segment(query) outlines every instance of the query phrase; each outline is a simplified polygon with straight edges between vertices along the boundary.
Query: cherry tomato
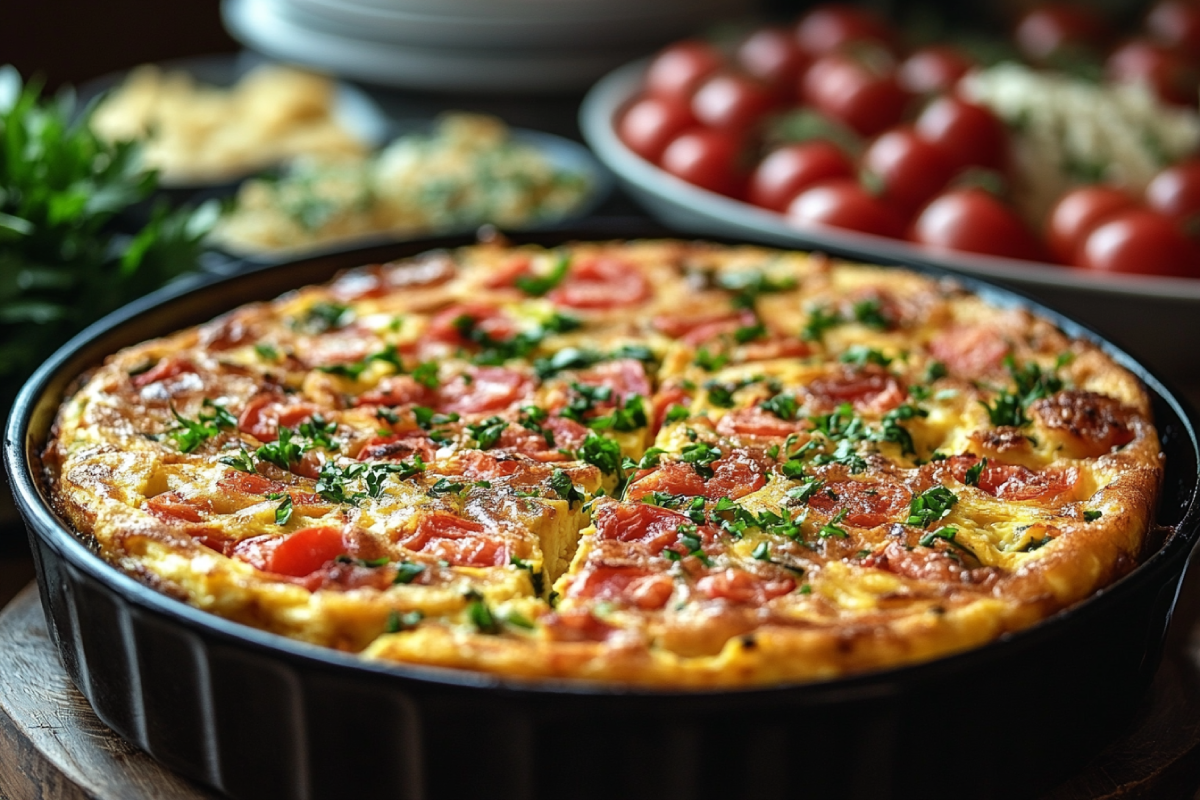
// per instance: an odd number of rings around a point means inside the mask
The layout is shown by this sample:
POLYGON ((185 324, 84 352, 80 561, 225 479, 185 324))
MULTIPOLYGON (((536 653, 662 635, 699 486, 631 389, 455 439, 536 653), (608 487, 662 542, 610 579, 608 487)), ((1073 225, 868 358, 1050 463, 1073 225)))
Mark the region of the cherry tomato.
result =
POLYGON ((266 569, 271 572, 296 577, 305 577, 346 552, 341 530, 334 527, 315 527, 301 530, 287 536, 272 551, 266 562, 266 569))
POLYGON ((1099 15, 1080 4, 1064 3, 1046 3, 1034 7, 1019 20, 1014 33, 1017 46, 1026 57, 1035 62, 1044 63, 1071 56, 1080 52, 1101 50, 1109 37, 1106 21, 1099 15))
POLYGON ((903 213, 910 214, 943 189, 955 171, 956 164, 950 155, 940 148, 919 137, 910 126, 902 126, 886 132, 873 142, 863 155, 862 167, 883 181, 882 199, 903 213))
POLYGON ((915 129, 918 135, 951 155, 957 167, 978 166, 1002 171, 1008 161, 1008 135, 1003 123, 988 109, 956 97, 946 96, 938 99, 925 108, 915 122, 915 129))
POLYGON ((748 191, 748 198, 751 203, 773 210, 783 212, 794 197, 802 190, 818 182, 834 178, 852 178, 855 173, 855 165, 842 149, 824 140, 812 140, 804 142, 786 145, 773 151, 762 160, 751 176, 748 191))
POLYGON ((722 71, 710 76, 699 87, 691 99, 691 110, 694 117, 703 125, 714 128, 744 129, 756 122, 774 103, 774 99, 767 87, 753 79, 742 75, 722 71))
POLYGON ((945 45, 932 45, 920 49, 914 52, 899 65, 898 72, 898 80, 903 89, 914 94, 922 95, 949 92, 963 75, 975 66, 975 61, 954 47, 945 45))
POLYGON ((1133 208, 1114 215, 1093 229, 1081 246, 1078 257, 1078 265, 1088 269, 1106 272, 1184 276, 1194 273, 1197 256, 1196 248, 1183 235, 1168 217, 1147 209, 1133 208))
POLYGON ((738 48, 736 55, 738 63, 745 72, 777 91, 791 92, 800 75, 810 62, 810 58, 800 47, 794 36, 785 29, 766 27, 758 30, 745 39, 738 48))
POLYGON ((668 46, 656 56, 649 66, 646 76, 646 89, 648 94, 687 102, 695 90, 704 79, 724 65, 724 57, 713 45, 697 40, 685 40, 668 46))
POLYGON ((678 136, 664 149, 660 163, 665 170, 682 179, 710 191, 732 196, 737 194, 741 181, 736 165, 741 143, 736 136, 724 131, 693 129, 678 136))
POLYGON ((1145 27, 1150 38, 1189 57, 1194 60, 1200 57, 1200 7, 1196 3, 1185 0, 1160 0, 1150 11, 1146 19, 1145 27))
POLYGON ((936 198, 920 213, 909 234, 912 240, 937 249, 955 250, 1021 259, 1038 260, 1042 259, 1042 249, 1025 224, 1011 208, 983 189, 973 188, 951 189, 936 198))
POLYGON ((821 55, 844 48, 848 44, 867 42, 875 43, 890 51, 895 51, 897 35, 887 22, 869 11, 846 5, 830 4, 818 7, 808 12, 799 21, 795 30, 796 39, 803 50, 814 55, 821 55))
POLYGON ((1133 207, 1135 203, 1134 199, 1116 187, 1100 185, 1091 185, 1071 190, 1062 196, 1050 212, 1046 232, 1047 241, 1053 255, 1064 264, 1073 263, 1079 246, 1091 231, 1106 218, 1119 211, 1133 207))
POLYGON ((1198 97, 1197 88, 1200 84, 1200 72, 1195 65, 1182 55, 1164 46, 1142 39, 1134 39, 1117 48, 1110 56, 1106 63, 1106 71, 1110 79, 1119 83, 1143 84, 1164 102, 1195 107, 1198 97))
POLYGON ((1192 159, 1174 165, 1160 172, 1148 185, 1145 194, 1146 203, 1152 209, 1170 217, 1181 223, 1193 223, 1200 214, 1200 159, 1192 159))
POLYGON ((631 105, 620 118, 617 127, 618 136, 633 151, 647 160, 657 161, 666 145, 681 132, 695 123, 688 104, 671 98, 647 96, 641 98, 631 105))
POLYGON ((900 236, 903 226, 902 219, 893 209, 871 194, 853 179, 841 179, 822 182, 798 194, 788 207, 787 214, 789 219, 802 224, 816 223, 879 235, 895 237, 900 236))
POLYGON ((527 399, 532 391, 532 380, 520 372, 502 367, 481 366, 468 368, 467 372, 444 384, 438 390, 438 400, 436 406, 439 411, 465 414, 488 413, 503 410, 527 399))
POLYGON ((899 86, 892 65, 881 60, 843 53, 832 53, 818 59, 808 70, 801 81, 801 95, 810 105, 834 119, 843 122, 864 136, 873 136, 898 122, 903 114, 910 96, 899 86))

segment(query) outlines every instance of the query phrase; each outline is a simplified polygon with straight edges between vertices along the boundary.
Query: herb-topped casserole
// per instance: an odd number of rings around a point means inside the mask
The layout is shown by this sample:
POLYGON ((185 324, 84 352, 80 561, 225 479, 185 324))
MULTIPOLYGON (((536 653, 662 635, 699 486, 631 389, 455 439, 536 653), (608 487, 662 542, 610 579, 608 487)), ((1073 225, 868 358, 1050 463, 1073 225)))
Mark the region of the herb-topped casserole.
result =
POLYGON ((995 307, 951 283, 897 270, 843 264, 807 254, 672 241, 578 243, 555 249, 493 243, 352 270, 330 283, 232 311, 208 324, 123 350, 90 375, 62 408, 45 456, 57 507, 119 568, 194 605, 238 622, 373 658, 529 677, 562 677, 669 687, 767 684, 820 679, 919 661, 982 644, 1083 599, 1134 567, 1150 525, 1162 476, 1160 449, 1143 387, 1099 349, 1022 310, 995 307))

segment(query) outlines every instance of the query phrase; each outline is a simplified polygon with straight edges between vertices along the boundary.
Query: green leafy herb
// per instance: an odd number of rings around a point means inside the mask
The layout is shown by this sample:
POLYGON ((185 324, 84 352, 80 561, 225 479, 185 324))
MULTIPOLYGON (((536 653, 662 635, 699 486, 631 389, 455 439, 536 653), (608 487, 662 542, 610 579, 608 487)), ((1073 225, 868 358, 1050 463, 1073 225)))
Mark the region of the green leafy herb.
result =
POLYGON ((861 345, 853 345, 842 354, 839 360, 843 363, 864 366, 871 364, 886 367, 892 362, 891 358, 885 355, 879 350, 861 345))
POLYGON ((925 382, 930 383, 948 375, 948 370, 944 363, 934 360, 927 365, 924 377, 925 382))
POLYGON ((1103 516, 1103 512, 1099 510, 1085 510, 1083 513, 1083 517, 1085 521, 1090 522, 1096 521, 1103 516))
POLYGON ((274 518, 277 525, 286 525, 292 516, 293 510, 293 501, 290 494, 284 494, 282 500, 276 508, 274 514, 274 518))
POLYGON ((550 417, 548 411, 535 405, 529 405, 521 408, 518 421, 521 426, 542 436, 548 447, 554 447, 556 443, 553 431, 541 425, 550 417))
POLYGON ((429 488, 428 492, 429 496, 438 497, 450 494, 460 494, 467 488, 466 484, 459 482, 454 482, 444 477, 439 479, 429 488))
POLYGON ((680 458, 683 462, 691 464, 700 476, 710 480, 714 475, 711 464, 723 456, 720 447, 702 442, 694 442, 685 446, 680 453, 680 458))
POLYGON ((839 526, 848 514, 848 509, 843 508, 828 522, 821 527, 818 531, 818 535, 822 538, 835 537, 848 538, 848 532, 839 526))
POLYGON ((475 425, 467 425, 466 429, 477 444, 478 449, 485 450, 489 449, 497 444, 503 432, 508 426, 508 422, 497 416, 493 416, 475 425))
POLYGON ((219 462, 242 472, 251 473, 255 472, 255 465, 251 455, 243 446, 235 455, 224 456, 219 459, 219 462))
POLYGON ((423 613, 419 610, 413 610, 401 613, 393 609, 389 613, 385 626, 385 633, 396 633, 416 627, 421 622, 424 617, 423 613))
POLYGON ((543 592, 544 588, 544 573, 539 570, 534 570, 532 562, 514 556, 510 556, 510 564, 520 569, 528 571, 530 575, 530 579, 535 593, 540 596, 543 592))
POLYGON ((770 546, 768 542, 762 541, 756 546, 751 555, 755 559, 769 562, 771 561, 770 546))
POLYGON ((768 333, 766 326, 760 322, 753 325, 739 327, 734 332, 734 340, 739 344, 743 344, 760 339, 765 338, 768 333))
POLYGON ((548 293, 558 286, 566 276, 570 267, 570 259, 568 255, 561 253, 550 272, 543 276, 522 276, 517 278, 514 285, 527 295, 540 297, 548 293))
POLYGON ((201 411, 196 420, 190 420, 181 416, 172 405, 170 410, 179 427, 168 434, 182 453, 193 453, 201 444, 218 435, 221 429, 237 429, 237 420, 225 407, 206 398, 201 405, 205 408, 212 410, 208 413, 201 411))
POLYGON ((258 343, 253 346, 257 355, 267 361, 278 361, 280 357, 279 351, 273 346, 267 343, 258 343))
POLYGON ((304 333, 318 334, 344 327, 354 320, 355 316, 354 311, 348 306, 321 301, 314 304, 307 309, 304 314, 293 322, 293 327, 304 333))
POLYGON ((555 469, 549 480, 550 488, 557 494, 559 498, 567 502, 569 510, 574 505, 583 501, 584 496, 572 482, 569 475, 561 469, 555 469))
POLYGON ((595 386, 573 382, 571 386, 572 394, 567 406, 560 410, 559 415, 577 422, 583 422, 586 415, 590 413, 597 403, 610 401, 612 394, 612 389, 607 386, 595 386))
POLYGON ((683 546, 689 556, 694 556, 706 566, 712 566, 713 562, 702 549, 702 540, 698 532, 698 527, 694 524, 683 524, 678 527, 679 541, 683 546))
POLYGON ((610 429, 620 432, 627 432, 646 427, 648 422, 644 407, 643 398, 639 395, 634 395, 625 400, 623 407, 615 408, 610 414, 594 418, 587 422, 588 427, 599 430, 606 430, 610 429))
POLYGON ((910 514, 905 524, 927 528, 933 523, 947 516, 953 506, 958 500, 957 496, 944 486, 935 486, 913 497, 910 503, 910 514))
POLYGON ((967 470, 964 479, 964 484, 970 486, 978 486, 981 475, 983 471, 987 466, 989 460, 985 457, 967 470))
POLYGON ((729 360, 729 355, 722 353, 710 353, 707 348, 701 347, 697 352, 693 362, 697 366, 706 371, 711 372, 718 370, 727 364, 729 360))
POLYGON ((440 386, 439 371, 437 363, 432 361, 419 363, 411 372, 411 377, 418 383, 428 388, 435 389, 440 386))
POLYGON ((620 445, 614 440, 590 430, 588 436, 578 450, 578 457, 600 469, 602 473, 622 476, 622 462, 620 445))
POLYGON ((722 288, 734 293, 733 304, 736 308, 754 309, 757 298, 763 294, 783 292, 795 288, 798 282, 792 277, 773 278, 760 271, 754 270, 745 271, 730 272, 720 275, 717 282, 722 288))
POLYGON ((868 327, 879 330, 887 330, 890 326, 890 321, 883 315, 881 304, 878 300, 870 299, 853 303, 853 314, 856 321, 868 327))
POLYGON ((255 452, 256 458, 273 464, 284 470, 288 470, 293 462, 298 462, 302 455, 303 449, 301 445, 292 441, 293 433, 291 429, 284 427, 279 427, 276 441, 261 445, 255 452))
POLYGON ((818 491, 824 486, 824 481, 814 477, 807 477, 800 486, 789 489, 786 493, 788 497, 798 500, 800 502, 806 502, 818 491))
POLYGON ((403 373, 403 366, 396 347, 388 344, 382 351, 370 354, 355 362, 323 366, 317 366, 317 370, 325 373, 338 375, 357 380, 374 362, 383 362, 391 365, 397 373, 403 373))
POLYGON ((801 338, 806 341, 820 342, 826 331, 843 323, 844 319, 835 311, 823 306, 817 306, 810 309, 808 318, 801 332, 801 338))
POLYGON ((793 394, 787 393, 780 393, 770 399, 760 403, 759 407, 785 421, 794 421, 800 406, 793 394))
POLYGON ((669 425, 689 418, 690 414, 687 407, 683 405, 672 405, 668 410, 664 418, 664 424, 669 425))
POLYGON ((434 426, 438 426, 453 423, 459 421, 460 417, 457 413, 443 414, 435 412, 433 409, 422 406, 414 406, 412 410, 414 419, 418 426, 424 430, 430 430, 434 426))
POLYGON ((426 571, 426 566, 422 564, 408 561, 401 561, 397 566, 397 570, 393 582, 394 585, 405 584, 409 584, 419 576, 426 571))
POLYGON ((480 633, 495 635, 500 633, 500 627, 493 613, 483 600, 482 596, 472 589, 466 596, 468 600, 467 615, 470 624, 480 633))

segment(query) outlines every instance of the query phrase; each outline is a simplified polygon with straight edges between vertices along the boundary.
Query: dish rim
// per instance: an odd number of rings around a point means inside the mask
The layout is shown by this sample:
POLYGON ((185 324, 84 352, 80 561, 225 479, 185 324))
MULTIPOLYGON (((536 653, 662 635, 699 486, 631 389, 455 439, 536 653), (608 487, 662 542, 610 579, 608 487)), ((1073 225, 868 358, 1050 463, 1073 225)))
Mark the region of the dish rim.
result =
POLYGON ((646 58, 629 62, 608 73, 590 88, 579 109, 579 125, 584 139, 602 163, 617 175, 618 179, 686 213, 710 220, 718 220, 741 230, 743 235, 769 240, 773 246, 799 248, 853 250, 868 258, 888 258, 926 263, 954 272, 994 281, 1012 282, 1035 289, 1041 287, 1119 296, 1135 296, 1200 305, 1200 278, 1181 278, 1153 275, 1102 274, 1062 265, 963 252, 937 251, 899 239, 828 227, 798 227, 787 223, 782 215, 707 190, 680 179, 631 151, 616 134, 615 121, 618 113, 635 97, 650 60, 646 58))
MULTIPOLYGON (((328 280, 341 270, 382 260, 382 252, 403 251, 390 257, 403 259, 426 251, 473 244, 476 238, 457 234, 340 251, 276 264, 251 264, 247 270, 231 275, 195 275, 153 292, 117 310, 83 330, 51 355, 21 387, 5 428, 3 456, 15 499, 31 535, 36 535, 78 569, 119 592, 127 601, 193 628, 201 628, 225 641, 304 661, 312 668, 360 671, 375 678, 430 683, 447 688, 496 691, 523 696, 548 697, 560 696, 688 698, 696 702, 737 696, 749 698, 789 694, 825 703, 829 695, 844 696, 879 691, 879 684, 960 672, 976 659, 991 659, 1032 647, 1081 616, 1102 613, 1129 592, 1190 555, 1200 537, 1200 474, 1192 477, 1178 500, 1183 513, 1163 542, 1130 572, 1092 595, 1024 629, 1004 635, 982 645, 929 660, 823 680, 740 687, 664 688, 563 679, 525 679, 457 669, 374 661, 244 625, 187 604, 143 584, 103 559, 55 513, 35 471, 43 441, 35 440, 30 428, 49 402, 56 411, 64 396, 50 397, 114 350, 103 343, 146 315, 185 305, 220 306, 213 316, 232 310, 219 302, 224 287, 303 266, 324 271, 328 280)), ((901 267, 933 278, 949 278, 990 303, 1026 309, 1051 321, 1069 336, 1089 339, 1142 382, 1146 390, 1177 418, 1187 448, 1200 467, 1197 415, 1158 375, 1092 329, 1016 291, 933 264, 884 258, 885 266, 901 267)), ((580 228, 514 232, 509 238, 512 244, 650 238, 641 231, 623 237, 608 224, 580 228)), ((728 237, 691 238, 677 233, 672 238, 723 244, 738 243, 728 237)), ((835 258, 861 262, 861 257, 837 251, 835 258)), ((284 277, 275 280, 300 288, 284 277)))

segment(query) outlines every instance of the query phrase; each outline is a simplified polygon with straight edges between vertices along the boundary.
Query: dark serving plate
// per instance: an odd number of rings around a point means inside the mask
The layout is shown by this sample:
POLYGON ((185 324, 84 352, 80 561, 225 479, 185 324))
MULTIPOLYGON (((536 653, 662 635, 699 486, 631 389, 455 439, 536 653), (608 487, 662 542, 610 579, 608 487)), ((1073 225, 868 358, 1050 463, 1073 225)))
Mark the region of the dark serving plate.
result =
MULTIPOLYGON (((55 514, 39 478, 39 455, 57 407, 73 378, 121 347, 200 322, 237 305, 330 277, 338 269, 470 242, 455 236, 319 257, 163 290, 112 314, 65 345, 25 384, 5 432, 4 459, 31 538, 46 619, 67 671, 105 723, 163 763, 236 798, 425 798, 722 798, 987 798, 1021 796, 1050 785, 1078 766, 1128 721, 1157 667, 1179 585, 1200 529, 1197 487, 1198 445, 1191 412, 1152 374, 1087 329, 1023 297, 965 276, 956 279, 995 303, 1025 307, 1052 319, 1070 335, 1092 338, 1147 385, 1166 455, 1166 479, 1157 522, 1165 529, 1136 570, 1091 598, 1028 629, 979 648, 931 662, 825 682, 738 690, 662 691, 566 682, 523 682, 475 673, 369 662, 229 622, 159 593, 107 564, 55 514)), ((544 243, 662 233, 641 227, 609 226, 514 235, 513 241, 544 243)), ((940 269, 908 264, 923 272, 942 276, 940 269)))

